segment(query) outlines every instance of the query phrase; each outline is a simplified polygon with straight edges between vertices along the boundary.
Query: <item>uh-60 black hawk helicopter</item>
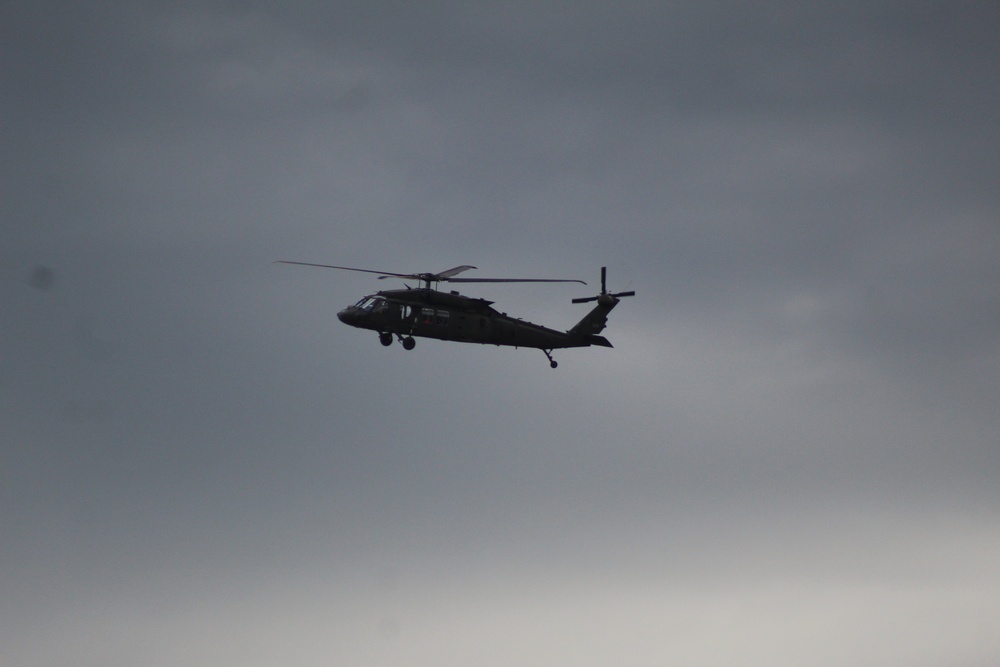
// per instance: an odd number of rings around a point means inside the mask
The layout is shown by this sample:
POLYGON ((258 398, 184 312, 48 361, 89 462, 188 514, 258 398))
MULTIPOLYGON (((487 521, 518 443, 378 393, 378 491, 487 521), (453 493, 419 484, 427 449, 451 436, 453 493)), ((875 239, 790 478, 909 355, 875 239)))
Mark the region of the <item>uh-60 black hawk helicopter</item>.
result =
POLYGON ((606 267, 601 268, 601 292, 596 296, 572 299, 573 303, 597 301, 596 306, 568 331, 562 332, 509 316, 491 307, 492 301, 460 295, 457 291, 442 292, 432 287, 442 282, 463 283, 569 282, 587 284, 579 280, 500 278, 455 278, 457 274, 477 267, 463 265, 438 273, 407 274, 303 262, 278 260, 279 263, 328 268, 378 274, 380 280, 391 277, 421 282, 422 286, 380 291, 366 296, 336 314, 344 324, 378 332, 380 342, 385 346, 391 345, 394 337, 409 351, 415 347, 415 336, 451 341, 542 349, 554 369, 558 365, 551 355, 554 349, 596 346, 612 347, 611 343, 599 334, 606 327, 608 313, 618 304, 620 298, 635 295, 634 291, 609 293, 606 288, 606 267))

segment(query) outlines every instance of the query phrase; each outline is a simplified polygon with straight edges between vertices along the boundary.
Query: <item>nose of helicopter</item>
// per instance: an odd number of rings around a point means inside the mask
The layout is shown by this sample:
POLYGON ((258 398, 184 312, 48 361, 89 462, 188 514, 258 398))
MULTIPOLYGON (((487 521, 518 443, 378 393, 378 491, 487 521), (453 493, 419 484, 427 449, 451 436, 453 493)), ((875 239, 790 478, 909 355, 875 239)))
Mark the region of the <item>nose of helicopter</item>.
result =
POLYGON ((353 325, 357 322, 358 316, 357 310, 354 306, 350 306, 337 313, 338 319, 345 324, 353 325))

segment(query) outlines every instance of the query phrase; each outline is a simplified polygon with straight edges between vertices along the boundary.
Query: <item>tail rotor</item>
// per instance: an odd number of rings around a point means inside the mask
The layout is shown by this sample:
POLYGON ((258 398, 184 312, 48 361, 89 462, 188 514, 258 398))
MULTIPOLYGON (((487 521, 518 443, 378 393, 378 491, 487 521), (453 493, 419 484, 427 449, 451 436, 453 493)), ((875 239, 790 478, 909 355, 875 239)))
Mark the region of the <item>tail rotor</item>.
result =
POLYGON ((611 302, 615 304, 619 298, 635 296, 635 291, 627 291, 615 293, 608 293, 606 285, 606 267, 601 267, 601 291, 599 295, 590 297, 572 299, 572 303, 582 303, 594 301, 611 302))

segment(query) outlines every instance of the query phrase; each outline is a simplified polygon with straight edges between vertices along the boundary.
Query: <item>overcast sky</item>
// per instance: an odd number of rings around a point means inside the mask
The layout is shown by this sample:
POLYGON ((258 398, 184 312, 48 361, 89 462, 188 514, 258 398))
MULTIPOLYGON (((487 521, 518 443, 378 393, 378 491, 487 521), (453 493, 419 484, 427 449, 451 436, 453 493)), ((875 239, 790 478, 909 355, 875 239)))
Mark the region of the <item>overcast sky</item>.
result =
POLYGON ((503 666, 685 665, 991 667, 1000 663, 1000 85, 1000 6, 991 2, 675 2, 3 2, 0 25, 0 664, 15 666, 123 667, 320 665, 503 666), (596 293, 603 264, 612 290, 637 290, 612 313, 606 335, 616 347, 557 351, 555 371, 539 351, 420 340, 412 352, 337 322, 335 311, 386 285, 372 276, 272 263, 278 258, 412 273, 475 264, 474 276, 575 278, 590 285, 465 285, 463 292, 495 300, 500 311, 566 330, 588 311, 569 300, 596 293))

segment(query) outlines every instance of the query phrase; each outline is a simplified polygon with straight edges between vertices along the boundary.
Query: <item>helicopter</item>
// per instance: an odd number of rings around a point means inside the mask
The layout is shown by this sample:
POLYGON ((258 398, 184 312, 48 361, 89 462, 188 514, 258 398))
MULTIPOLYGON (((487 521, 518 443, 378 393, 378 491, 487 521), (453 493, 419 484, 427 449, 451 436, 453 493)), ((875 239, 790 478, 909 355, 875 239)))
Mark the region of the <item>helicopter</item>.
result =
POLYGON ((454 290, 446 292, 436 289, 439 283, 586 283, 580 280, 504 278, 457 278, 458 274, 477 268, 470 265, 462 265, 437 273, 400 273, 277 259, 278 263, 378 274, 378 279, 395 278, 420 282, 420 286, 380 291, 366 296, 337 313, 339 321, 354 327, 376 331, 383 346, 391 346, 395 336, 405 350, 412 350, 416 345, 415 336, 450 341, 541 349, 548 359, 552 369, 558 366, 552 355, 554 349, 596 346, 613 347, 600 333, 606 326, 608 313, 618 304, 620 298, 634 296, 634 291, 611 293, 606 288, 606 267, 601 267, 601 292, 595 296, 571 299, 573 303, 596 302, 596 306, 569 330, 562 332, 507 315, 492 308, 493 301, 465 296, 454 290))

